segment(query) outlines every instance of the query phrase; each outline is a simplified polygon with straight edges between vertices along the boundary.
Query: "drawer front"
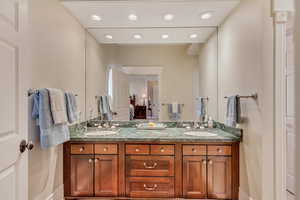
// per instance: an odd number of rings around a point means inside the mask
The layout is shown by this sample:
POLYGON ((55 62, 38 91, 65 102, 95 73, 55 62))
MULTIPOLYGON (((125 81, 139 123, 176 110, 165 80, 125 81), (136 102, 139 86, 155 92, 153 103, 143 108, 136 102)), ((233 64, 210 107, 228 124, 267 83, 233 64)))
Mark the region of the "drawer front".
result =
POLYGON ((206 148, 208 148, 208 155, 216 155, 231 156, 232 154, 231 150, 231 146, 218 145, 214 145, 210 146, 210 145, 206 148))
POLYGON ((126 175, 129 176, 174 176, 174 157, 172 156, 127 156, 126 159, 126 175))
POLYGON ((94 154, 94 145, 92 144, 71 144, 71 154, 94 154))
POLYGON ((95 144, 95 154, 118 154, 118 145, 116 144, 95 144))
POLYGON ((151 154, 154 155, 174 155, 175 150, 174 149, 174 145, 151 145, 151 154))
POLYGON ((131 177, 126 179, 126 196, 134 198, 169 198, 174 197, 174 178, 170 177, 131 177))
POLYGON ((150 152, 150 145, 126 145, 126 154, 141 155, 148 155, 150 152))
POLYGON ((206 153, 206 145, 183 145, 183 155, 206 155, 207 151, 206 153))

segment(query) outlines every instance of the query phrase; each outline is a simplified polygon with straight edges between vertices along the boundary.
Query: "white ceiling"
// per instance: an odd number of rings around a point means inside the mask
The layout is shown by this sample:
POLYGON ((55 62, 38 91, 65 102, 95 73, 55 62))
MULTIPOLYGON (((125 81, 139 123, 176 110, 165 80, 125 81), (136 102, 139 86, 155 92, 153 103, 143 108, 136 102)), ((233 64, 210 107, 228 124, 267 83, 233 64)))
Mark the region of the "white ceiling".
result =
POLYGON ((205 42, 210 35, 215 31, 215 28, 137 28, 115 29, 97 29, 93 28, 88 31, 101 43, 106 43, 110 44, 114 43, 129 44, 138 44, 159 43, 163 44, 178 43, 194 43, 205 42), (138 34, 142 35, 142 38, 138 40, 133 38, 133 34, 138 34), (196 34, 199 36, 193 39, 189 38, 190 34, 196 34), (167 34, 170 36, 166 39, 162 39, 160 35, 167 34), (108 39, 104 36, 109 33, 114 39, 108 39))
POLYGON ((189 43, 201 43, 206 41, 210 35, 223 21, 238 4, 241 0, 109 0, 111 1, 95 0, 90 1, 82 0, 64 0, 62 3, 80 22, 91 33, 97 38, 100 43, 189 43), (202 20, 201 15, 209 10, 213 15, 210 19, 202 20), (163 18, 164 14, 174 14, 174 19, 166 22, 163 18), (139 20, 133 21, 127 20, 130 14, 136 14, 139 20), (133 39, 132 34, 136 33, 143 35, 143 38, 139 40, 133 39), (95 21, 91 19, 91 15, 97 15, 101 17, 102 21, 95 21), (198 33, 198 37, 193 39, 188 36, 192 33, 198 33), (166 39, 160 38, 162 34, 168 34, 170 38, 166 39), (106 33, 114 37, 108 41, 105 37, 106 33))

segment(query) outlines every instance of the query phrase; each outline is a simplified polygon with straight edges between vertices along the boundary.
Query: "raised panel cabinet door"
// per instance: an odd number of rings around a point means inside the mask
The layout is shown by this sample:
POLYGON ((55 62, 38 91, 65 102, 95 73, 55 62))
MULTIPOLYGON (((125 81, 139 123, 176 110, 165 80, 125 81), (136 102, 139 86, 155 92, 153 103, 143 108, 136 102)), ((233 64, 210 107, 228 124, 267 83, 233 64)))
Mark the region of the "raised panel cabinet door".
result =
POLYGON ((72 155, 71 158, 71 195, 74 196, 93 196, 94 194, 94 160, 93 156, 85 155, 72 155))
POLYGON ((110 196, 117 196, 118 194, 118 156, 116 155, 103 155, 99 156, 95 156, 95 196, 103 196, 101 197, 110 196))
POLYGON ((208 175, 208 198, 225 199, 231 199, 232 195, 232 191, 231 187, 232 183, 231 166, 231 157, 219 156, 208 156, 208 171, 207 169, 208 175))
POLYGON ((206 156, 183 156, 183 194, 185 198, 206 198, 207 196, 207 163, 206 156))

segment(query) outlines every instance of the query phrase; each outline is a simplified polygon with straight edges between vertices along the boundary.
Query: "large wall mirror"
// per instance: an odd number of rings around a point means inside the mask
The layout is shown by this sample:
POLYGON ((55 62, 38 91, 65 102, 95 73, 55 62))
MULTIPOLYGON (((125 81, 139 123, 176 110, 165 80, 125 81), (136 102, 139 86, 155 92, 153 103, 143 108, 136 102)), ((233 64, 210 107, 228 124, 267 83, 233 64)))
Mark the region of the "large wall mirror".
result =
MULTIPOLYGON (((171 41, 166 42, 162 37, 166 37, 164 30, 154 36, 153 29, 140 35, 142 38, 150 34, 153 37, 157 35, 161 35, 158 40, 130 43, 122 41, 108 42, 106 40, 98 45, 91 41, 96 40, 91 35, 87 34, 86 50, 86 118, 91 119, 99 116, 104 119, 120 121, 121 120, 180 121, 196 121, 202 119, 203 113, 207 116, 211 116, 214 119, 218 119, 218 35, 217 28, 199 28, 195 30, 186 30, 171 41), (111 111, 112 115, 106 115, 108 110, 107 105, 111 111), (183 35, 188 39, 182 40, 183 35)), ((100 29, 100 33, 94 33, 95 37, 99 35, 103 35, 100 29)), ((118 33, 121 34, 131 34, 129 33, 118 33)))

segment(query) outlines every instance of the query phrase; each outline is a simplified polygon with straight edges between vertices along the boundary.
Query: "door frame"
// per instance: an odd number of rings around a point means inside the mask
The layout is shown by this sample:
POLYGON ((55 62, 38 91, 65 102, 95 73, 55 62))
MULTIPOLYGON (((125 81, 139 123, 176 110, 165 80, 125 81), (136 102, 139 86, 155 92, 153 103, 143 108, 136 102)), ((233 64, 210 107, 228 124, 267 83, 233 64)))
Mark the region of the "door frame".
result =
POLYGON ((274 190, 275 200, 287 200, 287 169, 286 165, 287 155, 287 139, 285 123, 286 102, 286 83, 285 79, 287 60, 287 24, 291 15, 292 11, 275 11, 274 14, 274 32, 275 36, 274 41, 275 46, 274 53, 274 60, 275 64, 274 69, 275 72, 274 77, 274 98, 275 102, 274 111, 275 114, 274 119, 274 148, 274 179, 275 181, 274 190))

